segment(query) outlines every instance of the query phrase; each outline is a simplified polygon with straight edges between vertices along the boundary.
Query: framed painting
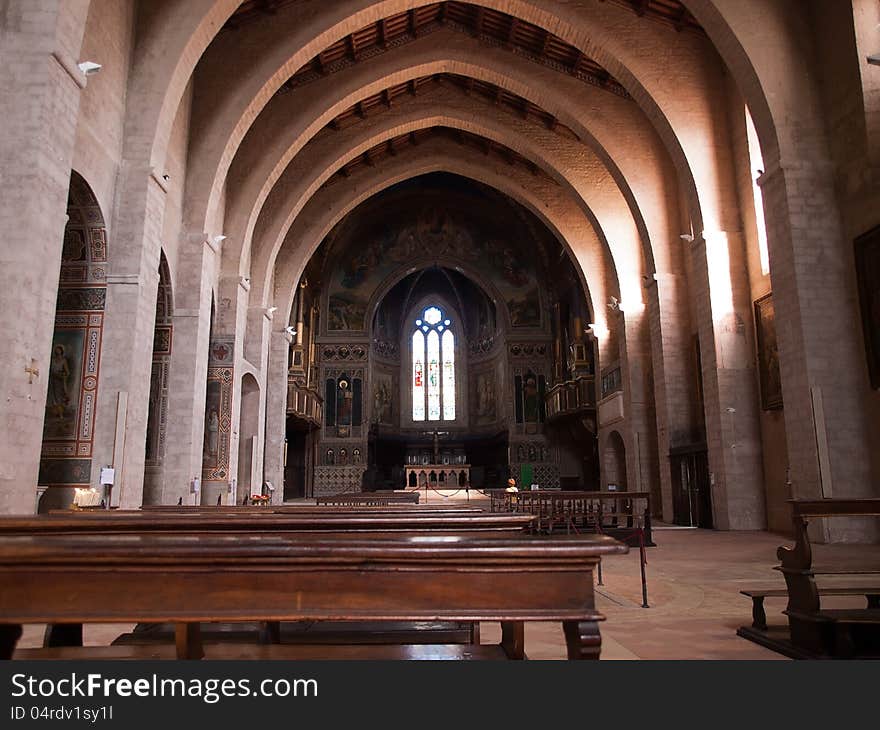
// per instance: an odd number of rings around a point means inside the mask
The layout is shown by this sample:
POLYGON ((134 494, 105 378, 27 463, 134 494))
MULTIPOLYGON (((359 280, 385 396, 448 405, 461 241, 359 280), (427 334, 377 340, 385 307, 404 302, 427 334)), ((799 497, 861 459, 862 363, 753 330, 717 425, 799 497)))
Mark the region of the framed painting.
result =
POLYGON ((783 408, 781 380, 775 320, 775 312, 773 299, 771 293, 754 302, 758 365, 762 410, 776 410, 783 408))
POLYGON ((868 371, 871 387, 880 390, 880 225, 855 239, 855 264, 868 371))

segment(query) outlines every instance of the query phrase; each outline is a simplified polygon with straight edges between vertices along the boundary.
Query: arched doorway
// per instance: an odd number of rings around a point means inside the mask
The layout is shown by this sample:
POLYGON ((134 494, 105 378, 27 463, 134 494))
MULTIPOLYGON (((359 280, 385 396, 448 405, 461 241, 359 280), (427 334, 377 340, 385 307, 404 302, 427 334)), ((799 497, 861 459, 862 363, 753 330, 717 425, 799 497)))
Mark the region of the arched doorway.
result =
POLYGON ((237 494, 239 501, 245 496, 261 493, 262 484, 262 476, 257 470, 259 463, 257 451, 259 445, 260 387, 254 376, 247 372, 242 378, 241 387, 241 407, 239 423, 239 449, 237 477, 238 481, 237 494))
POLYGON ((612 491, 628 491, 626 467, 626 448, 622 437, 619 432, 613 431, 608 434, 603 456, 603 463, 605 471, 603 482, 606 489, 612 491))
POLYGON ((106 297, 107 241, 104 217, 92 189, 78 173, 73 170, 71 177, 56 312, 55 327, 52 340, 43 436, 38 484, 47 488, 40 502, 39 512, 71 506, 76 487, 89 487, 93 480, 92 453, 100 371, 100 358, 106 297))
POLYGON ((170 274, 165 255, 163 251, 160 255, 159 276, 154 334, 149 406, 145 449, 144 504, 161 504, 164 490, 164 473, 163 466, 168 405, 168 383, 172 344, 172 310, 173 304, 170 274))

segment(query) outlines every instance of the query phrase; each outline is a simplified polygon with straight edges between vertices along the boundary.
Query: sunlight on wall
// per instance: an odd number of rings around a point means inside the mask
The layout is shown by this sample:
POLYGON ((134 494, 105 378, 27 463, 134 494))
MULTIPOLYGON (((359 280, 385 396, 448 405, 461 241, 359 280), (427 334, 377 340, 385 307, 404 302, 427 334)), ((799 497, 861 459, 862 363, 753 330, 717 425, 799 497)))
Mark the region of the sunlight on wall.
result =
POLYGON ((761 268, 762 274, 766 275, 770 273, 768 248, 762 191, 757 182, 764 168, 764 164, 757 135, 752 118, 746 106, 745 111, 745 118, 747 130, 748 148, 755 212, 761 268))
POLYGON ((721 231, 703 231, 705 245, 710 292, 710 297, 713 321, 717 323, 734 311, 729 252, 727 233, 721 231))

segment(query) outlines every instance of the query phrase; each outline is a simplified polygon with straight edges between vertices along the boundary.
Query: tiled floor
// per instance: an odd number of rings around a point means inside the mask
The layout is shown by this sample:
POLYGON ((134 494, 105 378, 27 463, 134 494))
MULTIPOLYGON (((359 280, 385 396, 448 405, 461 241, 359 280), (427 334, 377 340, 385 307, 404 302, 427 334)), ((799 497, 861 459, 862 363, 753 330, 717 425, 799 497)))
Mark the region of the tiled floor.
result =
MULTIPOLYGON (((647 576, 650 608, 642 608, 637 550, 604 561, 604 586, 597 586, 597 604, 608 620, 602 625, 603 659, 781 659, 785 658, 735 635, 738 626, 751 623, 751 601, 738 593, 742 588, 774 585, 784 587, 780 574, 771 568, 776 564, 776 548, 790 542, 784 537, 764 532, 720 532, 657 527, 653 536, 658 547, 648 548, 647 576)), ((533 624, 526 626, 526 653, 532 659, 565 659, 565 646, 559 625, 533 624)), ((880 546, 816 545, 814 551, 815 563, 871 557, 880 565, 880 546)), ((85 627, 86 645, 106 645, 121 633, 130 630, 130 626, 97 625, 85 627)), ((767 599, 768 623, 784 623, 784 599, 767 599)), ((43 626, 28 626, 19 645, 23 648, 41 646, 43 626)), ((500 641, 500 629, 495 623, 482 626, 482 643, 494 643, 500 641)), ((836 606, 862 606, 863 599, 837 599, 836 606)))

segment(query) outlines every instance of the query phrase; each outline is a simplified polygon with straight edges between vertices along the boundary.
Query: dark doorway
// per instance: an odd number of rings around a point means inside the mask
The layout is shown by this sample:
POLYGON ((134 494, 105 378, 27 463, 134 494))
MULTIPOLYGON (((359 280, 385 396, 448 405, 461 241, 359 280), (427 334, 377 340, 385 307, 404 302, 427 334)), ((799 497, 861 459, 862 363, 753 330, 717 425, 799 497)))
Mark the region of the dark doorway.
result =
POLYGON ((670 451, 670 458, 673 494, 673 520, 676 525, 691 526, 708 529, 712 529, 714 525, 711 501, 711 487, 709 475, 707 450, 703 447, 670 451))
POLYGON ((308 424, 302 420, 294 417, 288 417, 286 431, 286 462, 284 466, 284 482, 283 497, 285 501, 306 496, 306 480, 307 450, 311 442, 309 435, 308 424))

